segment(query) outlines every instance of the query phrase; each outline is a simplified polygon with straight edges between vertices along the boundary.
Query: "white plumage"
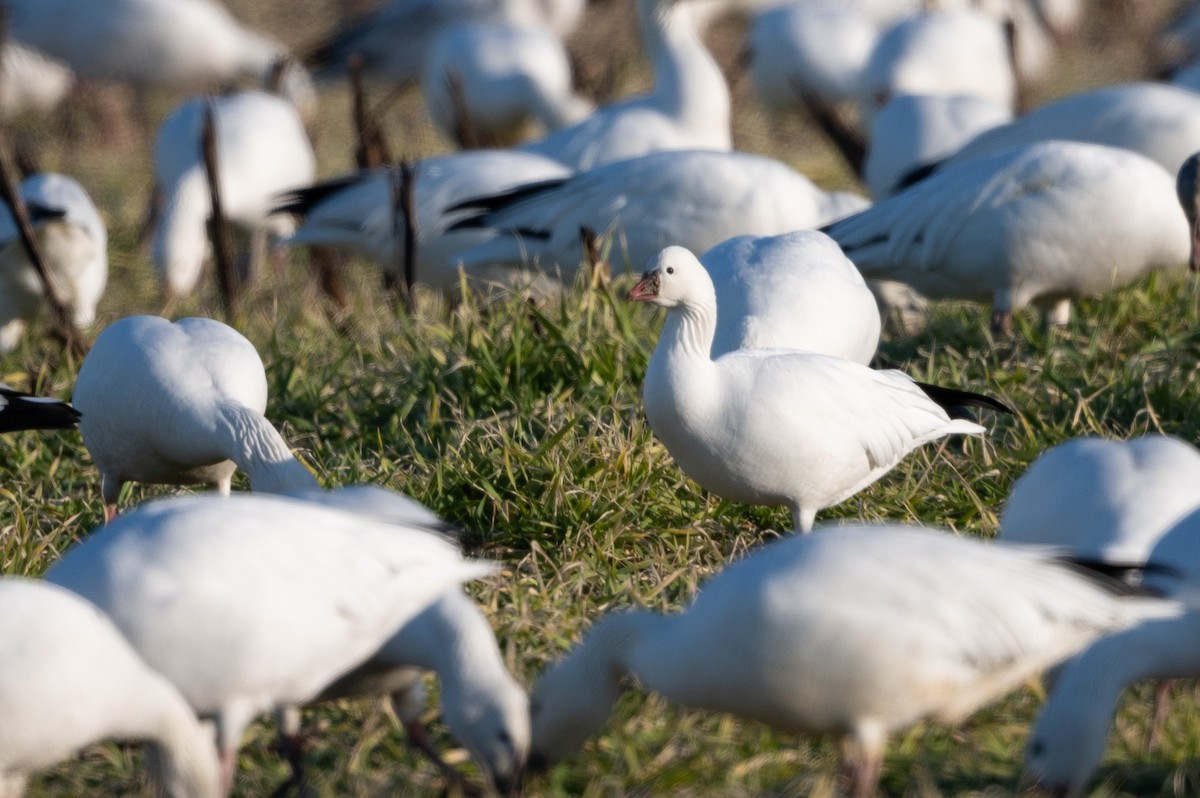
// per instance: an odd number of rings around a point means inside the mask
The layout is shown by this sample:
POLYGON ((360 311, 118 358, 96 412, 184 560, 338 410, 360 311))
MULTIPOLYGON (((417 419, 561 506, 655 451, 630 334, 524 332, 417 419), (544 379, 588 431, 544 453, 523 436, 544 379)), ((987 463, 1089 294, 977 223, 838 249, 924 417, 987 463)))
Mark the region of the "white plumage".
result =
POLYGON ((210 736, 201 726, 176 688, 145 664, 112 623, 98 609, 66 589, 40 582, 6 577, 0 580, 0 710, 5 720, 0 727, 0 796, 21 796, 28 775, 71 756, 86 745, 106 739, 145 741, 151 745, 161 788, 172 798, 215 798, 220 793, 217 756, 210 736))
POLYGON ((457 546, 420 528, 374 522, 362 516, 281 497, 177 497, 149 503, 96 531, 66 553, 47 575, 48 580, 79 593, 105 611, 148 664, 172 681, 199 715, 214 719, 226 788, 232 783, 238 745, 245 726, 259 714, 308 702, 340 675, 368 658, 399 628, 457 583, 491 572, 490 564, 463 560, 457 546))
POLYGON ((1172 176, 1146 157, 1124 150, 1074 142, 1051 141, 983 156, 944 167, 925 180, 856 215, 825 228, 866 277, 899 280, 932 297, 960 298, 992 303, 994 328, 1007 329, 1012 313, 1034 302, 1044 307, 1049 321, 1062 324, 1069 319, 1071 299, 1101 294, 1154 270, 1181 265, 1188 259, 1188 224, 1175 197, 1172 176))
MULTIPOLYGON (((294 228, 292 217, 272 212, 276 196, 286 190, 306 186, 314 180, 315 164, 313 152, 297 110, 288 101, 264 92, 251 91, 212 99, 220 189, 224 214, 229 221, 250 232, 259 231, 276 236, 290 235, 294 228)), ((179 106, 162 124, 155 145, 155 180, 163 204, 154 238, 153 259, 161 281, 169 294, 186 295, 196 288, 209 247, 206 223, 213 209, 202 154, 202 121, 206 99, 192 99, 179 106)))
MULTIPOLYGON (((77 328, 89 327, 95 319, 95 310, 106 285, 108 268, 106 225, 85 189, 72 178, 54 173, 40 173, 26 178, 19 188, 25 202, 55 290, 77 328)), ((42 314, 46 306, 43 286, 34 269, 11 214, 5 206, 0 212, 0 353, 7 353, 19 344, 27 325, 42 314)))
POLYGON ((711 351, 718 310, 712 281, 692 253, 679 247, 667 247, 650 263, 644 276, 628 295, 631 300, 651 301, 668 309, 667 318, 648 368, 643 389, 646 416, 654 432, 684 472, 704 488, 726 499, 757 505, 787 505, 796 531, 809 532, 817 511, 843 501, 879 479, 917 446, 955 433, 982 434, 986 429, 969 421, 950 418, 945 410, 908 376, 898 371, 874 371, 860 364, 827 355, 791 350, 739 350, 713 360, 711 351))
POLYGON ((698 708, 730 712, 788 731, 839 734, 858 797, 874 795, 888 733, 927 718, 954 724, 1105 632, 1128 625, 1152 609, 1119 601, 1103 588, 1040 553, 901 526, 848 526, 768 544, 707 582, 686 612, 668 615, 639 611, 609 614, 595 624, 579 647, 538 679, 532 695, 534 740, 531 761, 555 762, 574 751, 605 722, 628 677, 673 701, 698 708))
POLYGON ((264 416, 268 387, 262 362, 253 345, 233 329, 212 319, 192 318, 173 323, 155 316, 132 316, 111 324, 101 333, 80 368, 72 400, 83 415, 80 428, 84 443, 101 473, 101 489, 107 517, 114 516, 122 485, 128 481, 172 485, 201 483, 228 495, 234 468, 243 469, 253 490, 277 493, 318 486, 314 477, 294 456, 286 442, 264 416))
POLYGON ((44 112, 56 107, 69 92, 74 82, 74 75, 64 64, 18 42, 7 42, 0 60, 0 117, 7 119, 25 111, 44 112))

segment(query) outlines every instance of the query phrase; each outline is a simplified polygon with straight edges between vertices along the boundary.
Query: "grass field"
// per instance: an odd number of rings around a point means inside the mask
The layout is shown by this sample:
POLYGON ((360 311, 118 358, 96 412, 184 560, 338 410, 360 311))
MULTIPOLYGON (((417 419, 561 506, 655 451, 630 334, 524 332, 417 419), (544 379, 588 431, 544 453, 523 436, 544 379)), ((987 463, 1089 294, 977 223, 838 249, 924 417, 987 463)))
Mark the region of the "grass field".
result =
MULTIPOLYGON (((339 324, 309 283, 303 255, 295 254, 290 270, 248 290, 241 328, 266 361, 272 394, 268 413, 327 486, 371 481, 409 493, 464 529, 468 548, 504 563, 499 576, 471 588, 493 621, 511 669, 526 683, 577 640, 590 621, 608 610, 638 604, 663 609, 678 608, 722 563, 788 528, 784 509, 750 508, 717 500, 683 477, 650 431, 641 410, 640 385, 661 318, 622 299, 630 277, 621 276, 610 290, 577 290, 560 303, 536 308, 518 297, 473 301, 452 310, 428 296, 409 317, 380 295, 375 267, 352 261, 347 272, 354 307, 339 324)), ((993 340, 980 307, 942 304, 924 333, 884 341, 878 362, 922 379, 992 393, 1018 410, 1016 417, 988 417, 989 437, 923 448, 873 487, 820 517, 919 522, 990 538, 1011 483, 1042 449, 1081 434, 1123 438, 1157 430, 1200 441, 1200 343, 1195 286, 1181 271, 1081 305, 1070 328, 1046 334, 1032 315, 1021 315, 1013 340, 993 340)), ((551 773, 527 784, 530 795, 830 795, 837 784, 836 747, 829 741, 784 736, 731 717, 689 712, 632 692, 619 705, 605 733, 551 773)), ((77 434, 21 434, 0 438, 0 558, 4 573, 36 575, 103 518, 96 475, 77 434)), ((161 311, 149 263, 135 240, 150 173, 146 142, 105 149, 98 134, 77 118, 69 136, 59 122, 30 122, 16 132, 38 145, 46 166, 79 176, 106 214, 111 236, 110 287, 100 309, 100 326, 127 314, 161 311)), ((1023 739, 1042 697, 1034 684, 955 729, 924 724, 893 738, 883 784, 890 794, 1006 796, 1017 792, 1023 739)), ((370 701, 336 703, 310 711, 312 795, 433 795, 442 789, 436 770, 407 751, 398 724, 370 701)), ((1098 783, 1102 795, 1193 795, 1200 791, 1200 715, 1188 685, 1179 689, 1162 750, 1142 751, 1149 691, 1139 689, 1124 703, 1098 783)), ((772 124, 755 109, 739 83, 736 138, 741 146, 790 161, 826 188, 853 186, 843 167, 798 119, 772 124)), ((98 745, 34 782, 33 795, 114 795, 146 789, 135 749, 98 745)), ((12 384, 67 397, 78 365, 33 335, 0 365, 0 377, 12 384)), ((1133 39, 1100 55, 1100 29, 1089 31, 1047 94, 1135 75, 1140 67, 1133 39)), ((287 778, 267 725, 259 724, 245 740, 237 794, 267 795, 287 778)), ((333 3, 310 1, 291 27, 282 27, 283 3, 233 4, 245 18, 299 46, 335 19, 333 3)), ((350 168, 346 96, 338 91, 327 98, 317 140, 323 177, 350 168)), ((447 149, 424 121, 418 98, 409 96, 387 117, 394 142, 414 156, 447 149)), ((620 58, 632 51, 623 1, 593 10, 620 58)), ((221 315, 212 291, 173 309, 174 315, 221 315)), ((617 85, 632 89, 646 80, 637 61, 619 61, 617 85)), ((731 63, 738 29, 731 23, 714 32, 723 62, 731 63)), ((436 723, 437 740, 470 770, 464 754, 436 723)), ((161 491, 133 487, 124 498, 128 505, 161 491)))

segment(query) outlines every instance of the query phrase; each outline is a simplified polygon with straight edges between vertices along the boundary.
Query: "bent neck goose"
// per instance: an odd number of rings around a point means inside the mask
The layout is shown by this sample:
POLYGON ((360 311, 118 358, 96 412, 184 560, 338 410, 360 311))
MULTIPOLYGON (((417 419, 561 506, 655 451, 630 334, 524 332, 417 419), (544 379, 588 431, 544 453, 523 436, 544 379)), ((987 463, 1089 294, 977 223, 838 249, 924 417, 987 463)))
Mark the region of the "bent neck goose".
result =
POLYGON ((212 203, 202 152, 203 115, 206 103, 212 104, 222 210, 227 220, 248 231, 277 236, 289 235, 295 228, 291 216, 273 212, 274 199, 282 192, 311 184, 315 174, 315 157, 298 112, 290 102, 264 92, 250 91, 209 99, 194 98, 177 107, 163 123, 156 138, 154 154, 156 187, 163 202, 154 237, 153 262, 167 294, 182 297, 194 291, 210 248, 206 222, 212 214, 212 203))
POLYGON ((264 367, 253 345, 233 329, 212 319, 192 318, 173 323, 154 316, 132 316, 111 324, 100 334, 79 370, 72 402, 83 415, 80 428, 84 443, 99 469, 106 519, 115 516, 121 488, 126 481, 175 485, 202 483, 228 495, 234 468, 245 470, 253 490, 277 493, 318 486, 314 476, 295 457, 284 439, 263 415, 268 395, 264 367))
MULTIPOLYGON (((57 173, 39 173, 26 178, 19 188, 52 280, 76 327, 85 328, 93 324, 96 309, 107 282, 107 230, 100 213, 83 187, 72 178, 57 173)), ((27 325, 41 315, 46 304, 43 288, 18 232, 16 221, 5 206, 0 212, 0 353, 10 352, 19 344, 27 325)))
POLYGON ((724 498, 755 505, 787 505, 796 531, 810 532, 817 511, 846 500, 884 475, 917 446, 955 433, 982 434, 986 428, 965 419, 951 417, 943 406, 968 402, 1005 410, 1004 406, 986 397, 917 384, 900 371, 875 371, 852 361, 799 350, 737 350, 714 360, 711 353, 718 308, 711 278, 692 254, 681 247, 666 247, 648 266, 646 273, 629 293, 630 300, 651 302, 667 309, 667 317, 646 374, 643 392, 646 415, 654 432, 684 472, 704 488, 724 498))
POLYGON ((824 228, 866 277, 900 280, 931 297, 959 298, 992 303, 992 329, 1010 332, 1012 314, 1033 302, 1043 306, 1047 323, 1067 324, 1072 299, 1101 294, 1154 270, 1181 265, 1187 257, 1187 222, 1175 199, 1171 176, 1154 162, 1132 151, 1076 142, 1052 141, 1016 148, 951 164, 911 187, 855 215, 824 228))
POLYGON ((73 592, 42 582, 6 577, 0 579, 0 701, 6 722, 0 728, 0 795, 22 795, 27 775, 69 757, 88 744, 110 738, 148 742, 161 788, 172 798, 218 798, 220 786, 217 758, 210 734, 202 727, 175 686, 146 665, 108 618, 73 592))
POLYGON ((363 516, 292 499, 243 495, 231 497, 189 497, 152 501, 97 530, 65 554, 48 572, 47 580, 80 593, 108 615, 146 662, 176 685, 198 715, 214 719, 226 791, 232 783, 240 737, 246 725, 260 713, 308 703, 339 676, 370 657, 401 627, 458 583, 492 572, 492 565, 463 559, 456 545, 419 527, 374 522, 363 516))
POLYGON ((533 689, 533 764, 549 764, 566 757, 603 726, 629 678, 670 700, 697 708, 733 713, 786 731, 840 735, 853 783, 853 796, 874 796, 889 733, 927 718, 953 724, 1106 632, 1121 628, 1147 615, 1166 612, 1159 602, 1119 600, 1112 582, 1101 584, 1035 550, 991 545, 937 531, 886 525, 856 525, 769 543, 708 581, 685 612, 665 615, 643 611, 611 613, 595 624, 578 647, 539 677, 533 689))
POLYGON ((78 427, 80 413, 70 405, 53 398, 37 396, 14 390, 0 382, 0 432, 39 429, 73 429, 78 427))

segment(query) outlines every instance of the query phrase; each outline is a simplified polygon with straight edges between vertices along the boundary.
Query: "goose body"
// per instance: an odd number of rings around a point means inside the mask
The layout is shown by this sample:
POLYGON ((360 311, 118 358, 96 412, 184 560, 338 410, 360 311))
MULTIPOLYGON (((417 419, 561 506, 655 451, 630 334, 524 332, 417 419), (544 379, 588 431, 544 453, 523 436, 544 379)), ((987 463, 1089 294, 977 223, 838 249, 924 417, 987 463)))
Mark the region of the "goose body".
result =
POLYGON ((43 113, 57 106, 68 94, 74 82, 74 75, 64 64, 35 50, 15 42, 9 42, 0 56, 0 117, 7 119, 26 111, 43 113))
POLYGON ((104 613, 71 591, 43 582, 7 577, 0 579, 0 708, 6 720, 0 731, 0 795, 20 796, 28 774, 70 757, 86 745, 107 739, 147 741, 152 747, 154 759, 160 764, 160 785, 170 798, 216 798, 219 794, 219 774, 215 747, 181 695, 168 680, 149 668, 104 613))
POLYGON ((879 340, 881 321, 875 298, 857 270, 830 238, 816 231, 799 231, 772 237, 736 236, 703 253, 699 260, 713 281, 720 308, 712 348, 713 359, 739 349, 801 349, 867 364, 873 359, 879 340))
POLYGON ((704 488, 725 498, 750 504, 789 506, 795 530, 808 533, 818 510, 842 502, 881 477, 917 446, 955 433, 982 434, 986 429, 966 420, 954 419, 921 387, 900 371, 875 371, 852 361, 799 350, 738 350, 713 360, 711 349, 718 311, 712 280, 692 254, 681 247, 667 247, 649 265, 642 279, 629 294, 631 300, 649 301, 668 308, 667 319, 647 370, 643 391, 646 416, 655 433, 685 473, 704 488))
MULTIPOLYGON (((415 167, 414 200, 417 232, 416 281, 451 295, 459 290, 458 253, 496 236, 487 230, 450 230, 451 225, 468 214, 451 210, 454 206, 476 197, 507 192, 526 183, 569 178, 571 171, 553 159, 523 153, 499 150, 466 152, 422 160, 415 167)), ((393 172, 383 169, 363 172, 288 193, 278 199, 278 210, 303 216, 303 221, 285 243, 293 245, 327 245, 343 248, 376 261, 387 274, 400 275, 404 230, 395 231, 392 197, 393 172)))
POLYGON ((37 396, 14 390, 0 383, 0 432, 6 432, 33 429, 72 429, 78 426, 80 413, 67 403, 48 397, 37 396))
POLYGON ((839 734, 855 780, 854 796, 874 795, 888 733, 926 718, 953 724, 1106 632, 1131 624, 1149 609, 1116 599, 1111 592, 1037 551, 987 544, 937 531, 893 525, 851 525, 808 536, 794 536, 766 545, 709 580, 685 612, 668 615, 639 611, 609 614, 595 624, 578 647, 539 677, 533 691, 533 761, 556 762, 572 752, 603 725, 628 676, 669 700, 693 707, 734 713, 786 731, 839 734))
MULTIPOLYGON (((72 178, 57 173, 39 173, 26 178, 18 189, 29 210, 31 221, 56 290, 76 327, 85 328, 94 323, 96 307, 106 286, 108 267, 106 226, 86 190, 72 178)), ((0 354, 12 351, 19 343, 28 324, 38 318, 45 310, 44 288, 30 260, 12 214, 5 207, 0 209, 0 354)))
POLYGON ((1200 505, 1200 451, 1181 440, 1169 436, 1151 435, 1126 441, 1081 438, 1068 441, 1043 452, 1016 482, 1001 514, 999 537, 1008 542, 1056 545, 1078 556, 1137 566, 1145 563, 1154 545, 1173 526, 1200 505))
POLYGON ((308 703, 339 676, 368 658, 399 628, 458 583, 490 572, 488 564, 463 560, 455 545, 420 528, 374 522, 362 516, 291 499, 242 495, 233 497, 186 497, 149 502, 91 534, 53 566, 46 579, 83 595, 107 614, 148 664, 175 684, 197 714, 214 719, 227 789, 232 779, 236 751, 244 727, 260 713, 308 703))
POLYGON ((520 138, 528 122, 537 122, 546 131, 553 131, 582 120, 592 109, 591 104, 573 94, 570 64, 561 40, 541 26, 519 26, 510 24, 473 22, 452 26, 439 36, 426 57, 421 79, 422 94, 431 117, 443 134, 466 146, 469 136, 475 136, 475 146, 486 143, 510 144, 520 138))
POLYGON ((492 265, 560 270, 569 278, 580 264, 580 228, 585 227, 612 238, 611 262, 643 263, 668 244, 678 244, 700 252, 737 235, 773 235, 818 226, 845 214, 848 206, 863 204, 859 198, 847 203, 845 195, 824 193, 803 176, 778 161, 746 153, 699 151, 660 152, 601 166, 564 181, 462 203, 463 210, 479 209, 475 216, 456 222, 460 229, 480 227, 497 231, 501 234, 459 255, 467 270, 492 265))
MULTIPOLYGON (((290 102, 265 92, 249 91, 212 99, 222 206, 226 219, 244 229, 283 237, 295 229, 291 216, 272 213, 275 197, 281 192, 311 184, 315 173, 314 155, 297 110, 290 102)), ((198 98, 183 103, 163 122, 155 143, 155 181, 163 203, 154 238, 153 259, 160 278, 169 294, 186 295, 196 288, 209 249, 207 227, 212 205, 202 153, 202 123, 206 99, 198 98)))
POLYGON ((102 331, 80 368, 72 402, 83 415, 79 431, 101 474, 101 491, 108 516, 114 516, 122 485, 129 481, 169 485, 204 484, 228 495, 233 472, 238 466, 246 472, 253 490, 275 492, 318 487, 312 475, 293 455, 286 442, 264 416, 268 388, 263 365, 253 345, 233 329, 212 319, 192 318, 173 323, 157 316, 132 316, 113 323, 102 331))
POLYGON ((994 328, 1007 329, 1013 312, 1035 302, 1044 307, 1051 322, 1067 323, 1071 299, 1104 293, 1154 270, 1180 265, 1188 259, 1187 221, 1175 198, 1172 177, 1157 164, 1131 151, 1074 142, 1052 141, 1003 151, 944 167, 925 180, 860 213, 824 228, 867 277, 904 281, 924 295, 992 302, 994 328))
POLYGON ((710 149, 728 151, 732 148, 729 92, 723 74, 701 40, 686 0, 637 0, 644 46, 654 71, 654 86, 649 93, 602 107, 578 123, 552 133, 541 139, 521 146, 521 150, 553 158, 578 171, 612 162, 662 150, 710 149))

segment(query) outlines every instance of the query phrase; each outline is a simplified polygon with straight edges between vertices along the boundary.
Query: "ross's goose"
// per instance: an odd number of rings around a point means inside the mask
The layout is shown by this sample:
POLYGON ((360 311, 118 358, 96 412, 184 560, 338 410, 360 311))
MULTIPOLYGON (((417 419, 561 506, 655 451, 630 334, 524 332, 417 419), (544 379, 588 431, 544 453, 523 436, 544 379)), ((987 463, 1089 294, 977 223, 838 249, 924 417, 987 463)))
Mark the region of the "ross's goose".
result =
POLYGON ((866 203, 860 198, 823 192, 802 175, 776 160, 744 153, 696 150, 660 152, 601 166, 569 179, 516 188, 506 193, 462 202, 459 209, 476 211, 475 215, 457 222, 451 229, 490 228, 502 234, 460 254, 466 270, 499 265, 560 271, 570 278, 580 263, 580 230, 585 227, 611 237, 612 251, 608 259, 619 267, 624 262, 643 263, 668 244, 680 244, 700 253, 730 237, 741 235, 773 235, 822 225, 866 203))
POLYGON ((726 151, 732 148, 729 91, 722 72, 698 35, 687 0, 637 0, 644 46, 654 71, 654 86, 649 93, 602 107, 578 123, 521 146, 521 150, 554 158, 573 169, 584 170, 615 161, 661 150, 713 149, 726 151))
POLYGON ((975 95, 927 95, 905 94, 894 97, 873 117, 870 127, 870 141, 863 167, 863 179, 872 197, 878 201, 893 194, 902 187, 904 178, 927 164, 934 163, 952 155, 966 143, 984 131, 1009 122, 1012 118, 1012 111, 975 95))
POLYGON ((738 350, 713 360, 711 351, 718 310, 712 281, 698 260, 684 248, 672 246, 663 250, 649 265, 640 282, 628 293, 631 300, 652 302, 667 309, 667 318, 647 371, 643 391, 645 411, 652 428, 684 472, 708 490, 727 499, 757 505, 787 505, 796 531, 810 532, 817 511, 845 500, 883 476, 917 446, 955 433, 982 434, 986 428, 965 419, 950 417, 943 405, 973 403, 1005 410, 1004 406, 983 396, 920 385, 900 371, 875 371, 852 361, 800 350, 738 350))
POLYGON ((230 497, 187 497, 152 501, 97 530, 65 554, 48 572, 47 580, 80 593, 107 614, 148 664, 175 684, 197 714, 214 719, 225 787, 231 786, 243 728, 263 711, 287 709, 311 700, 339 676, 368 658, 399 628, 458 583, 491 572, 492 565, 463 559, 455 544, 419 527, 374 522, 363 516, 292 499, 243 495, 230 497))
POLYGON ((8 119, 25 111, 45 112, 55 107, 67 96, 74 82, 74 75, 64 64, 18 42, 7 42, 0 56, 0 118, 8 119))
MULTIPOLYGON (((438 676, 443 717, 450 730, 503 794, 508 794, 518 779, 528 753, 530 731, 527 695, 508 672, 490 625, 478 607, 460 589, 452 589, 401 628, 366 661, 323 690, 318 700, 367 695, 387 695, 411 740, 420 745, 428 738, 420 721, 425 709, 425 693, 421 675, 428 669, 438 676)), ((411 524, 434 529, 451 529, 437 515, 411 498, 377 486, 357 485, 328 491, 313 490, 292 492, 287 495, 392 523, 411 524)), ((295 734, 300 726, 298 717, 285 718, 285 732, 295 734)))
MULTIPOLYGON (((566 179, 572 172, 556 161, 537 155, 508 151, 474 151, 425 159, 415 164, 413 194, 416 216, 416 280, 446 294, 455 294, 460 286, 457 254, 496 235, 484 230, 449 231, 448 227, 468 214, 449 210, 470 199, 509 191, 526 183, 566 179)), ((403 226, 397 231, 392 196, 395 173, 385 169, 362 172, 294 191, 279 197, 277 211, 297 214, 304 219, 286 243, 294 245, 327 245, 346 249, 376 261, 385 273, 399 277, 402 266, 399 256, 404 250, 403 226)))
POLYGON ((127 480, 155 484, 205 484, 228 495, 234 468, 243 469, 253 490, 275 493, 318 486, 314 477, 294 456, 285 440, 263 415, 267 400, 267 383, 263 365, 253 345, 232 328, 212 319, 188 318, 175 323, 153 316, 132 316, 113 323, 102 331, 80 368, 73 394, 73 402, 82 415, 80 429, 85 445, 100 471, 106 518, 115 516, 121 488, 127 480))
POLYGON ((1131 565, 1143 565, 1155 544, 1170 528, 1200 505, 1200 451, 1176 437, 1150 435, 1127 441, 1081 438, 1070 440, 1043 452, 1015 483, 1001 515, 998 537, 1006 542, 1048 544, 1061 547, 1073 555, 1131 565))
POLYGON ((505 145, 520 139, 529 121, 538 122, 546 133, 578 122, 591 112, 594 106, 573 92, 570 64, 561 40, 543 27, 501 23, 473 22, 456 25, 443 32, 429 49, 421 75, 421 87, 427 110, 442 133, 462 146, 505 145))
POLYGON ((701 255, 700 261, 714 283, 719 309, 711 353, 714 359, 737 349, 801 349, 870 364, 879 343, 881 320, 876 300, 857 270, 830 238, 816 231, 799 231, 772 237, 739 236, 721 243, 701 255))
POLYGON ((1177 618, 1146 620, 1126 630, 1098 640, 1061 669, 1056 683, 1029 735, 1025 755, 1026 773, 1036 782, 1071 798, 1085 795, 1088 782, 1103 756, 1108 730, 1119 699, 1126 686, 1138 680, 1200 677, 1200 613, 1195 600, 1200 577, 1200 512, 1193 512, 1171 528, 1151 550, 1148 561, 1158 567, 1147 570, 1143 577, 1145 586, 1178 600, 1186 610, 1177 618))
MULTIPOLYGON (((295 228, 291 216, 273 212, 274 199, 281 192, 311 184, 315 175, 315 158, 297 109, 285 100, 265 92, 249 91, 212 99, 222 209, 227 219, 248 231, 277 236, 289 235, 295 228)), ((167 294, 185 296, 196 288, 209 248, 207 221, 211 215, 212 205, 202 153, 203 113, 207 99, 197 97, 182 104, 162 123, 155 144, 155 182, 163 204, 154 236, 153 261, 167 294)))
POLYGON ((1126 626, 1145 614, 1169 611, 1150 601, 1121 601, 1110 584, 1098 584, 1038 551, 982 543, 942 532, 892 525, 859 525, 774 542, 729 567, 706 584, 686 612, 667 615, 641 611, 608 614, 593 626, 581 645, 539 677, 533 691, 533 764, 555 762, 570 754, 603 725, 629 677, 670 700, 698 708, 734 713, 786 731, 839 734, 855 797, 874 796, 889 733, 927 718, 953 724, 1108 631, 1126 626))
POLYGON ((390 0, 337 31, 308 57, 317 67, 316 78, 325 80, 345 76, 350 56, 359 56, 365 74, 386 82, 402 85, 418 80, 428 49, 443 31, 453 25, 466 22, 504 22, 523 25, 542 25, 561 37, 568 35, 578 23, 584 9, 584 0, 390 0))
POLYGON ((79 423, 80 413, 70 405, 53 398, 37 396, 14 390, 0 383, 0 432, 6 432, 35 429, 75 429, 79 423))
POLYGON ((28 775, 69 757, 88 744, 110 738, 147 741, 162 790, 172 798, 216 798, 220 793, 218 763, 214 744, 177 689, 142 660, 108 618, 73 592, 42 582, 6 577, 0 579, 0 709, 6 721, 0 726, 0 795, 21 796, 28 775))
MULTIPOLYGON (((58 297, 63 302, 76 326, 83 329, 94 322, 96 307, 106 286, 108 269, 106 225, 86 190, 72 178, 57 173, 39 173, 26 178, 19 189, 30 215, 30 219, 58 297)), ((14 219, 6 207, 0 207, 0 353, 10 352, 18 345, 28 324, 40 316, 45 306, 44 288, 30 260, 14 219)))
POLYGON ((1050 323, 1064 324, 1069 320, 1071 299, 1101 294, 1155 270, 1184 264, 1188 253, 1187 222, 1175 198, 1171 176, 1151 160, 1131 151, 1076 142, 1052 141, 1007 150, 948 165, 925 180, 860 213, 824 228, 866 277, 904 281, 923 294, 991 302, 993 329, 1010 330, 1012 313, 1032 303, 1042 306, 1050 323))

